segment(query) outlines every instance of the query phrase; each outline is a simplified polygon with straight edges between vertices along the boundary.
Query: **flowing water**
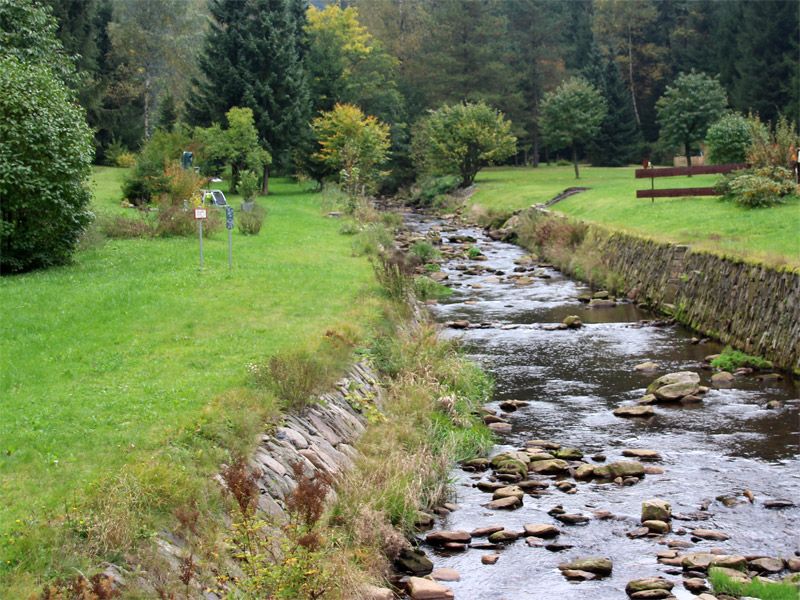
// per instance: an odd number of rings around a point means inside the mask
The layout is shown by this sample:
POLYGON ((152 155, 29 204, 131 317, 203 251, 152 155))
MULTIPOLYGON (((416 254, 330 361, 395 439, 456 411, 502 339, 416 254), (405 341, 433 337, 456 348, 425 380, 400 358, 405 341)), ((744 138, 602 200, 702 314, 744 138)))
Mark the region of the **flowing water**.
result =
MULTIPOLYGON (((436 566, 458 569, 462 580, 447 584, 459 599, 625 599, 624 585, 632 579, 660 575, 677 582, 672 594, 680 598, 694 598, 680 584, 679 568, 658 564, 655 553, 668 548, 653 537, 630 539, 624 534, 638 527, 642 500, 657 497, 670 501, 674 513, 695 513, 709 500, 707 521, 673 521, 673 529, 700 527, 725 531, 731 538, 724 542, 699 541, 688 552, 720 548, 731 554, 789 556, 800 551, 800 428, 798 390, 793 381, 761 381, 753 377, 737 377, 731 389, 711 389, 699 405, 656 406, 656 416, 649 420, 616 418, 611 410, 642 396, 647 385, 660 374, 688 369, 700 373, 701 384, 710 386, 710 371, 701 370, 703 357, 721 351, 717 343, 692 344, 692 333, 679 326, 641 326, 640 320, 657 318, 627 302, 612 308, 590 308, 576 299, 589 289, 550 267, 543 269, 550 279, 537 277, 532 284, 521 286, 506 280, 526 252, 517 246, 489 240, 480 229, 453 228, 439 220, 409 214, 409 227, 420 234, 441 229, 445 247, 452 236, 472 236, 488 260, 479 262, 457 257, 442 266, 454 295, 431 309, 437 321, 467 320, 482 327, 463 330, 447 329, 445 334, 462 339, 471 356, 493 375, 497 387, 491 409, 504 399, 524 400, 530 404, 507 416, 514 431, 500 436, 492 454, 524 447, 526 439, 546 439, 582 449, 586 457, 602 452, 609 462, 622 459, 623 448, 648 448, 660 451, 664 474, 647 476, 633 487, 578 481, 575 495, 564 494, 551 486, 541 497, 525 495, 523 507, 513 511, 493 511, 483 507, 492 497, 474 487, 476 479, 491 475, 454 470, 457 510, 437 521, 435 530, 470 530, 494 524, 521 532, 524 523, 556 524, 563 531, 556 541, 574 547, 558 553, 527 545, 523 538, 503 547, 496 565, 482 565, 481 556, 494 551, 473 549, 451 555, 423 545, 436 566), (556 567, 559 563, 585 556, 601 556, 613 559, 612 577, 581 583, 568 582, 556 567), (569 526, 558 523, 546 512, 560 503, 569 513, 612 512, 613 519, 594 518, 585 526, 569 526), (570 314, 579 315, 585 325, 579 330, 547 330, 570 314), (763 507, 765 499, 792 499, 798 506, 777 510, 763 507), (662 367, 655 375, 634 372, 634 365, 653 360, 662 367), (466 275, 459 265, 477 266, 488 270, 480 275, 466 275), (716 497, 735 496, 741 503, 726 508, 716 497), (765 408, 770 400, 782 401, 781 409, 765 408), (752 504, 741 494, 748 489, 756 496, 752 504)), ((676 533, 666 539, 690 540, 691 535, 676 533)))

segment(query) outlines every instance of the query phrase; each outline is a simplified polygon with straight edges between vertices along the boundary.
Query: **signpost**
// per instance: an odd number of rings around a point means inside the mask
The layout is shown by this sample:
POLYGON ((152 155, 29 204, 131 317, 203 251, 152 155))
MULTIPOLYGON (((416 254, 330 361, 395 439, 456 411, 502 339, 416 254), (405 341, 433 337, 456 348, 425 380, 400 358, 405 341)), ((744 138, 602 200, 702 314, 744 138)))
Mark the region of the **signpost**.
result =
POLYGON ((228 233, 228 258, 229 270, 233 269, 232 268, 232 232, 234 225, 234 209, 230 206, 225 206, 226 218, 226 226, 228 233))
POLYGON ((207 210, 204 208, 198 208, 200 207, 194 209, 194 219, 198 222, 199 238, 200 266, 201 270, 204 266, 203 245, 203 222, 207 217, 207 210))

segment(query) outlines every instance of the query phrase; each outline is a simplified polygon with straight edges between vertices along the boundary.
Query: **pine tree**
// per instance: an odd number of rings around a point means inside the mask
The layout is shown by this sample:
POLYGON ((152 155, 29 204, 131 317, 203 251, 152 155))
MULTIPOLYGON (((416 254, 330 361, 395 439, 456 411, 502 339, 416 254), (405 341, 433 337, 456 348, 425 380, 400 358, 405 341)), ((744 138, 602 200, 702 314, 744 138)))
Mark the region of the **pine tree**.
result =
MULTIPOLYGON (((608 112, 600 127, 600 131, 587 148, 589 158, 593 166, 622 166, 638 160, 642 142, 641 134, 637 126, 630 95, 616 63, 612 60, 607 60, 604 66, 598 60, 591 64, 583 71, 587 79, 599 89, 606 100, 608 112)), ((599 58, 599 52, 592 53, 599 58)))
POLYGON ((195 87, 187 107, 187 113, 190 123, 207 126, 214 122, 223 122, 225 113, 234 106, 247 107, 253 110, 260 140, 270 152, 276 167, 285 171, 292 163, 292 153, 307 136, 310 107, 308 88, 303 62, 306 45, 303 33, 305 13, 299 0, 253 0, 249 2, 238 0, 211 0, 209 7, 211 21, 203 53, 199 62, 204 77, 193 82, 195 87))

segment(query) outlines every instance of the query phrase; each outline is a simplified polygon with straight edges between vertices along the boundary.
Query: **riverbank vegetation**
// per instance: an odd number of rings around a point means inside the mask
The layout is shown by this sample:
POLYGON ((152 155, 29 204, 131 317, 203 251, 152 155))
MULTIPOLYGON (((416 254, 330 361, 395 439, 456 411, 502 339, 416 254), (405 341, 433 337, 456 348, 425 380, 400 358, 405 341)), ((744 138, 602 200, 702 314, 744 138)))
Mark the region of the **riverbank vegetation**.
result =
POLYGON ((758 598, 762 600, 797 600, 799 596, 797 585, 790 583, 784 583, 765 580, 757 577, 751 581, 745 583, 734 578, 720 570, 712 568, 710 572, 710 580, 715 593, 726 594, 731 594, 738 597, 744 596, 758 598))

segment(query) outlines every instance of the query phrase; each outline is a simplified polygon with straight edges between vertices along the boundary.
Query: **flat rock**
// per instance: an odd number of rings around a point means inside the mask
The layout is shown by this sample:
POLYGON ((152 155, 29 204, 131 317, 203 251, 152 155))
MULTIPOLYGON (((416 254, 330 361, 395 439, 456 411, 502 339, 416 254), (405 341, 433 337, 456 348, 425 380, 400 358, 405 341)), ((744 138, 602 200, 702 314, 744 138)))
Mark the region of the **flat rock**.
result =
POLYGON ((581 450, 577 448, 562 447, 554 452, 554 456, 559 459, 566 460, 579 460, 584 456, 581 450))
POLYGON ((530 463, 529 470, 530 470, 540 474, 560 474, 568 472, 569 466, 566 461, 559 459, 552 459, 550 460, 538 460, 530 463))
POLYGON ((649 520, 670 521, 671 517, 671 505, 665 500, 657 498, 653 498, 642 502, 641 519, 642 523, 649 520))
POLYGON ((524 532, 526 536, 530 536, 542 538, 550 538, 555 537, 560 534, 560 530, 556 526, 548 524, 524 524, 524 532))
POLYGON ((527 447, 534 447, 543 449, 548 450, 557 450, 562 446, 558 443, 547 440, 537 439, 529 440, 525 443, 527 447))
POLYGON ((494 500, 485 505, 488 508, 494 510, 513 510, 519 508, 523 503, 522 498, 514 496, 494 500))
POLYGON ((641 477, 645 473, 643 465, 635 461, 619 461, 600 466, 595 466, 594 471, 595 476, 602 479, 613 479, 617 477, 641 477))
POLYGON ((571 581, 588 581, 596 579, 598 576, 590 572, 574 569, 562 569, 562 575, 567 579, 571 581))
POLYGON ((725 371, 721 371, 712 375, 711 380, 713 385, 722 387, 726 387, 730 385, 734 379, 734 375, 729 372, 725 371))
POLYGON ((548 481, 534 480, 526 480, 518 482, 517 486, 525 491, 546 489, 550 485, 548 481))
POLYGON ((646 405, 653 404, 658 402, 658 398, 653 394, 646 394, 640 398, 637 403, 641 405, 646 405))
POLYGON ((595 574, 599 576, 606 576, 611 574, 613 566, 611 559, 600 557, 586 557, 574 560, 570 562, 558 565, 558 568, 563 571, 568 570, 573 570, 584 571, 595 574))
POLYGON ((499 531, 503 531, 504 527, 500 525, 493 525, 475 529, 471 533, 471 537, 486 537, 490 535, 499 531))
POLYGON ((514 496, 520 498, 521 498, 526 494, 519 486, 515 485, 510 485, 512 486, 507 486, 497 489, 493 493, 493 499, 496 500, 501 498, 505 498, 514 496))
POLYGON ((748 568, 763 573, 777 573, 783 570, 784 566, 784 561, 779 558, 764 557, 752 560, 748 562, 748 568))
POLYGON ((502 422, 498 422, 494 423, 491 423, 487 425, 489 429, 495 432, 502 433, 509 433, 513 430, 511 424, 502 422))
POLYGON ((626 586, 625 592, 630 596, 637 592, 652 590, 663 590, 670 591, 674 587, 674 583, 661 577, 650 577, 631 581, 626 586))
POLYGON ((481 556, 481 560, 482 564, 489 565, 493 565, 497 563, 500 557, 500 554, 489 554, 481 556))
POLYGON ((651 372, 656 371, 660 368, 658 364, 651 361, 646 361, 648 362, 641 363, 634 366, 634 371, 645 372, 651 372))
POLYGON ((432 532, 427 534, 425 540, 428 543, 432 545, 442 545, 449 542, 464 543, 469 543, 471 540, 471 536, 469 532, 458 530, 454 531, 446 531, 432 532))
POLYGON ((409 597, 413 600, 447 600, 454 599, 454 592, 449 588, 429 579, 414 577, 410 577, 408 581, 408 589, 409 597))
POLYGON ((794 502, 788 500, 778 499, 771 499, 764 502, 764 507, 770 509, 780 509, 793 507, 795 506, 794 502))
POLYGON ((520 532, 504 529, 497 532, 492 533, 488 538, 489 542, 497 544, 506 543, 512 542, 517 540, 521 536, 520 532))
POLYGON ((575 525, 588 523, 591 519, 589 517, 581 514, 568 514, 559 514, 555 515, 556 519, 568 525, 575 525))
POLYGON ((395 564, 401 572, 410 573, 414 575, 425 575, 429 573, 433 570, 433 564, 422 551, 408 548, 403 548, 395 561, 395 564))
POLYGON ((656 413, 653 407, 649 405, 637 405, 635 406, 625 406, 617 408, 612 412, 615 416, 623 418, 647 418, 651 417, 656 413))
POLYGON ((670 598, 674 598, 669 590, 657 589, 652 589, 650 590, 644 590, 630 594, 631 600, 662 600, 670 598))
POLYGON ((645 527, 652 533, 660 534, 662 535, 670 532, 670 526, 667 522, 660 520, 646 520, 641 524, 645 527))
POLYGON ((576 480, 586 480, 591 479, 594 475, 594 466, 587 464, 582 464, 575 469, 573 475, 576 480))
POLYGON ((647 388, 646 393, 650 394, 654 394, 661 400, 676 400, 684 396, 695 393, 699 390, 699 384, 700 378, 697 373, 690 371, 682 371, 664 375, 653 381, 647 388))
POLYGON ((698 577, 696 578, 688 578, 683 580, 683 585, 685 589, 692 593, 696 594, 709 590, 708 585, 704 579, 698 577))
POLYGON ((461 578, 459 572, 454 569, 450 568, 438 568, 433 571, 430 575, 434 580, 441 581, 447 581, 449 582, 460 581, 461 578))
POLYGON ((623 450, 622 454, 626 457, 636 458, 640 460, 649 461, 657 461, 661 460, 661 456, 658 451, 650 449, 635 449, 629 448, 623 450))
POLYGON ((707 540, 720 541, 724 541, 729 540, 730 536, 722 531, 705 529, 695 529, 691 531, 692 536, 702 539, 707 540))

